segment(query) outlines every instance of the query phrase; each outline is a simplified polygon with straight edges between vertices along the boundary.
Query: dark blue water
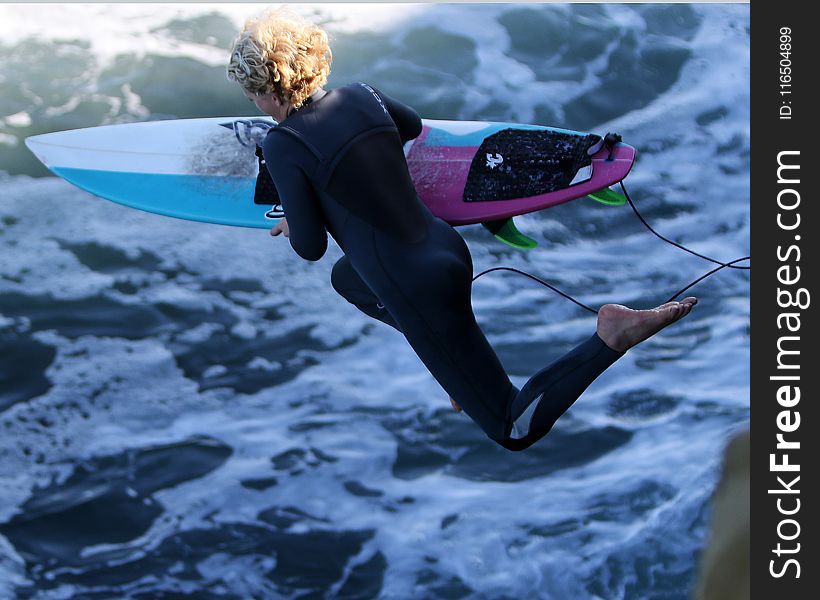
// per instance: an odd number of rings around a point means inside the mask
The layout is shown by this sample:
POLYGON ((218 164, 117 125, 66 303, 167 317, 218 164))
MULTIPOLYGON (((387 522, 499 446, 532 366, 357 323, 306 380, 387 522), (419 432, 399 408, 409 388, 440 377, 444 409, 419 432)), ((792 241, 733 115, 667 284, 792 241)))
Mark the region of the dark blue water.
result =
MULTIPOLYGON (((21 143, 27 135, 69 128, 150 119, 250 114, 248 103, 224 76, 225 53, 243 18, 260 6, 12 5, 0 7, 0 433, 0 598, 411 598, 684 599, 690 594, 709 521, 709 502, 728 435, 749 423, 749 274, 724 271, 694 289, 702 301, 687 319, 635 349, 598 380, 549 435, 526 453, 512 454, 493 444, 450 402, 398 333, 363 316, 333 293, 328 278, 338 247, 317 264, 300 261, 284 241, 262 232, 173 220, 107 203, 48 175, 21 143)), ((647 219, 666 236, 726 261, 749 253, 749 5, 454 5, 297 7, 327 25, 334 38, 335 62, 330 87, 362 79, 407 102, 427 118, 517 121, 601 132, 618 131, 640 154, 626 184, 647 219)), ((518 219, 518 227, 541 244, 527 254, 497 243, 480 227, 461 227, 477 271, 501 264, 527 270, 593 305, 615 301, 642 308, 654 305, 711 267, 651 237, 629 210, 582 200, 518 219)), ((474 284, 476 316, 517 385, 591 333, 595 319, 528 279, 492 273, 474 284)))

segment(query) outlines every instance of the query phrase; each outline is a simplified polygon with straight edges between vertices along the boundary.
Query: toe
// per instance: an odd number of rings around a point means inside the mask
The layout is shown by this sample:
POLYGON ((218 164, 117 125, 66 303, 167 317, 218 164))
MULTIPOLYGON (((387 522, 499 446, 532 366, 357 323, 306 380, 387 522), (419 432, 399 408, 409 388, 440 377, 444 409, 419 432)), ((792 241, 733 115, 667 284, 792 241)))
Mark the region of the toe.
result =
POLYGON ((678 304, 675 308, 675 313, 672 322, 679 320, 688 313, 687 305, 682 304, 678 304))

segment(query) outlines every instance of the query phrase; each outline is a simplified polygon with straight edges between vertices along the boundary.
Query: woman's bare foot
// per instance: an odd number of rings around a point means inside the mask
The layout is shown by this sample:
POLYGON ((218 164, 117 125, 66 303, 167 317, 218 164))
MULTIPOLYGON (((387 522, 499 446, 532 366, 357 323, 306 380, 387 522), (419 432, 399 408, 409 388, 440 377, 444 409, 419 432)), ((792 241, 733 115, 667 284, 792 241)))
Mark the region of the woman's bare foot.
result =
POLYGON ((597 334, 607 346, 619 352, 623 352, 647 339, 668 325, 686 316, 698 300, 694 297, 688 297, 679 302, 669 302, 650 310, 635 310, 618 304, 607 304, 601 307, 598 314, 597 327, 597 334))

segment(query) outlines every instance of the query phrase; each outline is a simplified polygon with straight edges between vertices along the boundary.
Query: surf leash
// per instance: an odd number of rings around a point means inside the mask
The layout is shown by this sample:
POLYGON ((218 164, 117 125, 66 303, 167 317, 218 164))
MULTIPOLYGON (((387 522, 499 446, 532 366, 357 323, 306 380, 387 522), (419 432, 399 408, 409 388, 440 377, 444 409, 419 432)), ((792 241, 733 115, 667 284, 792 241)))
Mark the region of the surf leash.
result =
POLYGON ((644 226, 652 233, 660 239, 682 250, 707 261, 720 265, 720 268, 733 268, 743 270, 750 270, 751 266, 736 266, 735 263, 750 260, 750 255, 727 263, 725 263, 710 257, 703 255, 688 248, 665 237, 653 229, 640 213, 628 193, 622 180, 619 182, 625 198, 635 214, 644 226))
MULTIPOLYGON (((642 224, 657 237, 677 248, 718 266, 693 281, 670 297, 666 302, 671 302, 705 279, 725 268, 729 268, 741 270, 750 270, 751 266, 738 266, 737 263, 750 260, 750 256, 739 258, 726 263, 699 253, 662 235, 652 228, 638 210, 628 193, 622 179, 620 185, 627 202, 642 224)), ((483 271, 473 277, 473 281, 486 274, 495 271, 504 270, 514 272, 530 278, 550 289, 584 309, 597 315, 598 311, 590 307, 545 281, 529 273, 510 267, 494 267, 483 271)))

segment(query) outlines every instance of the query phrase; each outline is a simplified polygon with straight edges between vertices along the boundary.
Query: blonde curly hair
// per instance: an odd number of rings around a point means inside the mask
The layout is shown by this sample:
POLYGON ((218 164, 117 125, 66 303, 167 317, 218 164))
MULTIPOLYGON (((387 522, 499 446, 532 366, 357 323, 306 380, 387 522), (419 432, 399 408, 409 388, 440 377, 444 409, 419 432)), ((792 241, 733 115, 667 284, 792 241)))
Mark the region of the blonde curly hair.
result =
POLYGON ((287 9, 279 8, 247 20, 241 33, 234 43, 227 69, 227 77, 249 92, 257 94, 273 93, 298 109, 315 90, 325 84, 329 75, 332 56, 327 33, 321 28, 302 19, 287 9))

